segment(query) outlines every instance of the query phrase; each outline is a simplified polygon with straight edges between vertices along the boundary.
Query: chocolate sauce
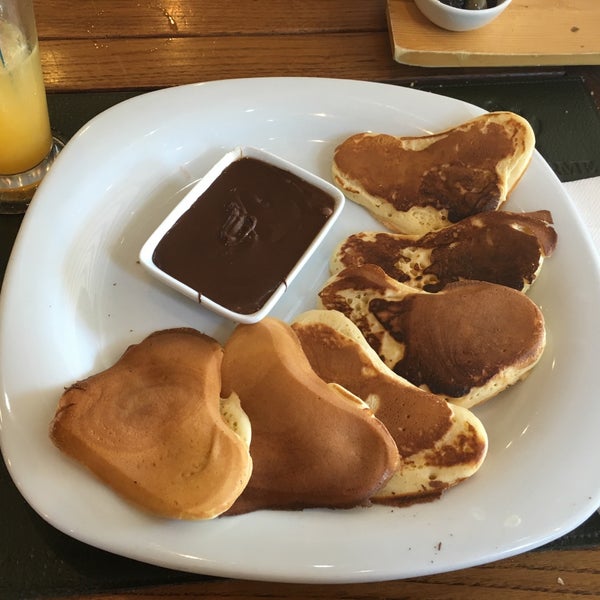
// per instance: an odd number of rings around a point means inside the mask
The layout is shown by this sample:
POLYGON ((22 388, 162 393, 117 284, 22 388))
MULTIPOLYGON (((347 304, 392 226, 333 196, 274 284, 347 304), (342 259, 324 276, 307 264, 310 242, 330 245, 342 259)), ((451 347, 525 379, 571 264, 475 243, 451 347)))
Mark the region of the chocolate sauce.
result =
POLYGON ((334 210, 334 199, 329 194, 290 172, 257 159, 245 157, 230 164, 167 233, 154 251, 153 261, 159 268, 203 295, 233 311, 243 314, 250 314, 259 310, 285 279, 334 210))

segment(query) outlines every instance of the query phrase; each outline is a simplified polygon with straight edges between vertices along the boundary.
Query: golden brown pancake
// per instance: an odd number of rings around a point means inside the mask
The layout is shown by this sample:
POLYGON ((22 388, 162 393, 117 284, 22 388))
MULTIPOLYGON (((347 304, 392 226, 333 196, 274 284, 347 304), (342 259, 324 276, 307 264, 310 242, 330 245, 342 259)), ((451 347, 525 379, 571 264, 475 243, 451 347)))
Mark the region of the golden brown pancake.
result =
POLYGON ((252 465, 248 450, 250 426, 234 395, 220 405, 222 348, 215 340, 192 329, 172 329, 153 333, 140 343, 129 347, 113 367, 70 386, 61 397, 50 430, 50 437, 58 448, 84 465, 125 498, 150 512, 161 516, 182 519, 210 519, 227 510, 241 493, 250 476, 252 465), (235 422, 239 435, 228 425, 235 422))
POLYGON ((261 509, 348 508, 365 504, 390 478, 397 469, 399 460, 398 450, 390 434, 365 403, 339 386, 329 385, 317 376, 308 361, 296 336, 288 324, 273 318, 267 318, 253 325, 238 325, 226 344, 222 370, 224 395, 233 391, 239 396, 243 410, 247 413, 252 424, 252 440, 250 448, 253 459, 253 472, 247 487, 227 514, 239 514, 261 509))
POLYGON ((374 264, 379 266, 391 277, 402 283, 430 292, 439 291, 450 282, 464 280, 478 280, 501 284, 525 292, 538 276, 545 258, 553 253, 558 238, 549 211, 522 213, 495 211, 475 215, 443 229, 420 236, 412 236, 387 232, 359 232, 348 237, 337 247, 331 258, 330 269, 333 275, 347 267, 374 264))
POLYGON ((340 384, 366 402, 395 439, 402 461, 399 468, 390 481, 371 498, 373 502, 385 504, 400 504, 439 497, 444 490, 473 475, 483 463, 487 450, 487 435, 479 419, 468 409, 452 405, 435 395, 420 389, 397 375, 386 366, 368 344, 356 325, 341 313, 333 310, 312 310, 301 314, 292 322, 292 326, 313 369, 326 382, 340 384))
POLYGON ((418 235, 442 228, 478 213, 497 210, 506 200, 528 166, 535 146, 535 137, 529 122, 512 112, 495 112, 485 114, 441 132, 422 136, 396 136, 383 133, 364 132, 355 134, 342 142, 335 150, 332 166, 333 181, 350 199, 365 207, 388 228, 395 232, 418 235))
POLYGON ((322 307, 340 311, 353 321, 386 365, 413 384, 467 408, 487 400, 524 377, 540 359, 545 345, 545 329, 543 316, 539 308, 523 293, 504 286, 486 282, 464 281, 449 284, 441 292, 429 293, 406 286, 387 276, 382 269, 374 265, 346 268, 330 279, 319 294, 322 307))

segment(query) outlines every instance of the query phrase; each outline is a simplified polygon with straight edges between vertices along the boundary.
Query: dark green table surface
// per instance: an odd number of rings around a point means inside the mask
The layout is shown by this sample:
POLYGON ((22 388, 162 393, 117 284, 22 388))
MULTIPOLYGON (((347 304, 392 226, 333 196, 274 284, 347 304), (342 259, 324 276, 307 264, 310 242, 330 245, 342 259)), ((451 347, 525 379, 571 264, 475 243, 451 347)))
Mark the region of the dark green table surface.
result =
MULTIPOLYGON (((110 554, 78 542, 50 526, 26 504, 10 479, 4 463, 0 460, 0 600, 40 598, 87 591, 109 591, 147 584, 159 584, 202 579, 203 577, 155 567, 110 554)), ((474 81, 437 83, 422 89, 468 101, 487 110, 510 110, 525 116, 532 124, 537 136, 537 148, 564 182, 600 175, 600 117, 582 81, 576 78, 557 77, 546 79, 502 79, 483 82, 474 81)), ((92 117, 107 108, 136 94, 134 93, 86 93, 82 94, 49 94, 49 104, 53 126, 60 136, 67 140, 92 117)), ((600 544, 600 516, 594 514, 588 521, 574 531, 551 544, 552 548, 568 548, 600 544)), ((4 272, 14 240, 21 222, 21 217, 0 215, 0 279, 4 272)))

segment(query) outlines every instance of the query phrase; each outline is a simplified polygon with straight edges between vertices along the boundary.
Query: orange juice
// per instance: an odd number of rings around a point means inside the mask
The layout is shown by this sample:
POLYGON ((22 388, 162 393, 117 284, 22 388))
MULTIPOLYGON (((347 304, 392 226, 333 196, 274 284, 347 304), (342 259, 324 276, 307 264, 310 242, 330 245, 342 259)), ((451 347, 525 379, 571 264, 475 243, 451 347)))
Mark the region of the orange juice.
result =
POLYGON ((40 163, 48 153, 52 144, 52 139, 38 45, 29 48, 20 31, 12 25, 0 20, 0 174, 6 175, 24 172, 40 163))

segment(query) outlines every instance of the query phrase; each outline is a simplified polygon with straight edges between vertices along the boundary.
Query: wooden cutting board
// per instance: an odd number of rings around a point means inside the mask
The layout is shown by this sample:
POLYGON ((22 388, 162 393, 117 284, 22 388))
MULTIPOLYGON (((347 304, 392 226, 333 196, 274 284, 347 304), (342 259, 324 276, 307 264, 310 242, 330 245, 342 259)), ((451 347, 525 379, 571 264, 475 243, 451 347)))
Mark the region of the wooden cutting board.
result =
POLYGON ((467 32, 452 32, 444 30, 431 23, 419 10, 412 0, 388 0, 388 19, 394 57, 397 62, 410 65, 433 67, 580 65, 600 64, 600 0, 516 0, 494 21, 481 29, 467 32))

